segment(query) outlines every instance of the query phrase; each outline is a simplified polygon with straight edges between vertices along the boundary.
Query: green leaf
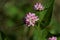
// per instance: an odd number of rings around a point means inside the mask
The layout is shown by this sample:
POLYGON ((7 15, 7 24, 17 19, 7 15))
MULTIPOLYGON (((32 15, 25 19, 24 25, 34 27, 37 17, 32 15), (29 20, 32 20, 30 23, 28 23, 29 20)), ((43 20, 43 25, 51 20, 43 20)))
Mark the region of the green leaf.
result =
POLYGON ((48 10, 42 10, 44 11, 36 12, 36 15, 38 15, 40 23, 42 21, 47 11, 48 10))
POLYGON ((60 40, 60 37, 58 37, 57 40, 60 40))
POLYGON ((53 1, 54 4, 54 0, 42 0, 42 4, 43 4, 45 8, 49 8, 51 5, 53 1))
POLYGON ((46 29, 42 29, 44 30, 41 30, 41 36, 42 40, 46 40, 46 38, 48 33, 46 29))
POLYGON ((53 10, 53 6, 54 2, 53 3, 52 2, 50 6, 47 10, 46 8, 47 11, 45 15, 44 16, 43 20, 42 20, 40 25, 43 27, 45 27, 49 25, 51 20, 53 10))
POLYGON ((33 33, 33 40, 42 40, 41 37, 40 28, 37 26, 36 25, 33 33))
POLYGON ((56 20, 57 19, 53 16, 51 20, 50 27, 51 25, 50 33, 53 34, 59 34, 60 32, 60 23, 56 20))

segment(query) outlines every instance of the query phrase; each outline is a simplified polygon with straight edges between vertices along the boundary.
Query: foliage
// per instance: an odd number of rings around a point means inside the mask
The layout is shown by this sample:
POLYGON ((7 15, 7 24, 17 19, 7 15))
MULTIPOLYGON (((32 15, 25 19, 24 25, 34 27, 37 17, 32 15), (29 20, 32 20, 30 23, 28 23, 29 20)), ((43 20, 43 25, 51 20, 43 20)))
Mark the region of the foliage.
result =
POLYGON ((51 13, 53 13, 53 9, 54 3, 55 0, 40 0, 36 1, 38 0, 31 1, 33 0, 12 0, 6 1, 2 0, 4 1, 0 3, 5 3, 3 4, 5 5, 1 4, 0 7, 1 5, 0 12, 0 20, 1 18, 0 23, 0 40, 46 40, 50 37, 52 36, 56 36, 58 39, 59 40, 60 40, 60 28, 59 30, 60 26, 60 22, 59 24, 54 17, 55 16, 51 13), (33 12, 34 13, 39 17, 39 21, 37 22, 36 23, 34 27, 30 26, 31 27, 26 26, 24 22, 24 18, 28 12, 33 12), (33 9, 34 3, 36 2, 40 1, 38 2, 42 1, 41 2, 45 9, 40 11, 37 11, 33 9))

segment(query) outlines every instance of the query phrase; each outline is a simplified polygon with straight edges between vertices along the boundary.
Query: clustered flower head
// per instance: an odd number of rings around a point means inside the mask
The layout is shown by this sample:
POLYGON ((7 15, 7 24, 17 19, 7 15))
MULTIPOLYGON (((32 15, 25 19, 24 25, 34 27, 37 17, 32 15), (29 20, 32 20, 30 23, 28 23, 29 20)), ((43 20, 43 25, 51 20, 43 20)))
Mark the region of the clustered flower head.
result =
MULTIPOLYGON (((25 18, 25 22, 27 26, 34 26, 37 20, 38 21, 39 20, 38 16, 34 15, 36 14, 34 13, 29 12, 26 16, 25 18)), ((41 3, 39 3, 37 2, 34 6, 35 11, 36 10, 40 10, 38 11, 44 10, 44 8, 41 3)))
POLYGON ((44 8, 42 4, 41 3, 37 3, 34 5, 34 9, 37 10, 44 10, 44 8))
POLYGON ((25 18, 26 20, 26 25, 29 26, 34 26, 37 20, 38 21, 39 20, 38 16, 34 15, 36 14, 34 13, 29 12, 26 16, 25 18))
POLYGON ((47 40, 57 40, 57 37, 53 37, 55 36, 51 37, 47 40))

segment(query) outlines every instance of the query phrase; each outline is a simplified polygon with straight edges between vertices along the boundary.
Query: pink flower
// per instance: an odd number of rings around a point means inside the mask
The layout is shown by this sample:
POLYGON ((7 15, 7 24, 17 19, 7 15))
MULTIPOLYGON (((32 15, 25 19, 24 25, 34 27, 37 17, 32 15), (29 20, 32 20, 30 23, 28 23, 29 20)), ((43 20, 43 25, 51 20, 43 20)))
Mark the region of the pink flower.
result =
POLYGON ((34 9, 37 10, 44 10, 44 8, 41 3, 37 3, 34 5, 34 9))
POLYGON ((29 26, 34 26, 36 21, 40 20, 39 19, 38 16, 35 15, 35 13, 32 13, 30 12, 26 15, 25 20, 26 18, 25 22, 26 20, 26 25, 29 26))
POLYGON ((57 40, 57 37, 53 37, 55 36, 51 37, 47 40, 57 40))

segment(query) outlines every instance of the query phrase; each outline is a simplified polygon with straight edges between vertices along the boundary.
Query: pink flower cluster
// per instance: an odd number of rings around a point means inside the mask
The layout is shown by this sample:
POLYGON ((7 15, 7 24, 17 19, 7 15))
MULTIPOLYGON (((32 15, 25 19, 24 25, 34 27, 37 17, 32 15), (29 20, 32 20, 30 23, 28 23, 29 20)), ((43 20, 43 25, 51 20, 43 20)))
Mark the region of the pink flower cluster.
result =
POLYGON ((44 8, 41 3, 37 3, 34 5, 34 9, 37 10, 43 10, 44 8))
POLYGON ((51 37, 47 40, 57 40, 57 37, 53 37, 55 36, 51 37))
POLYGON ((36 14, 34 13, 29 12, 26 16, 25 18, 26 20, 26 25, 29 26, 34 26, 36 21, 40 20, 39 19, 38 16, 34 15, 36 14))
MULTIPOLYGON (((38 16, 34 15, 36 14, 34 13, 29 12, 26 16, 25 18, 25 22, 27 26, 34 26, 37 20, 38 21, 39 20, 38 16)), ((41 3, 37 3, 34 5, 34 9, 37 10, 43 10, 44 8, 41 3)))

